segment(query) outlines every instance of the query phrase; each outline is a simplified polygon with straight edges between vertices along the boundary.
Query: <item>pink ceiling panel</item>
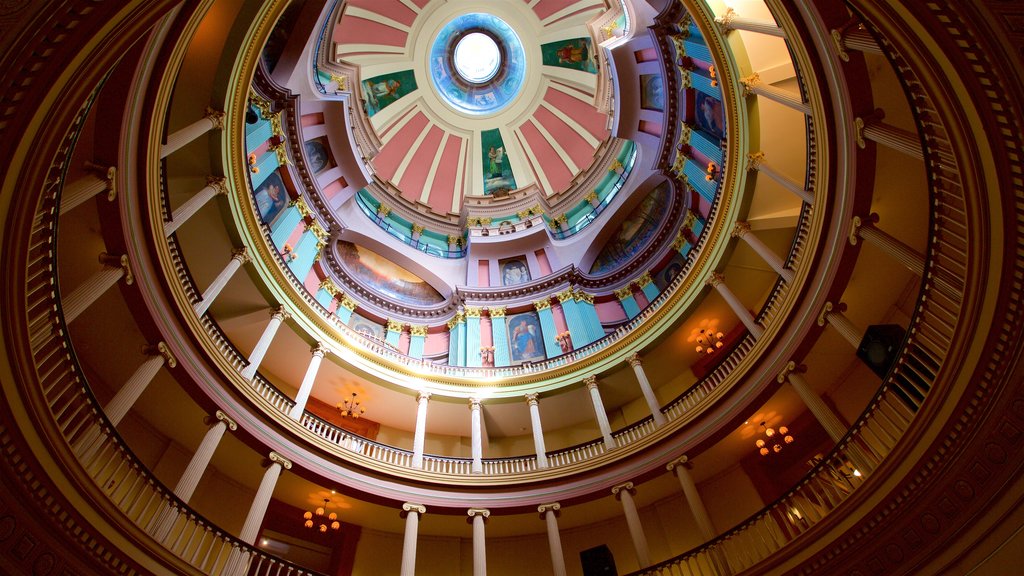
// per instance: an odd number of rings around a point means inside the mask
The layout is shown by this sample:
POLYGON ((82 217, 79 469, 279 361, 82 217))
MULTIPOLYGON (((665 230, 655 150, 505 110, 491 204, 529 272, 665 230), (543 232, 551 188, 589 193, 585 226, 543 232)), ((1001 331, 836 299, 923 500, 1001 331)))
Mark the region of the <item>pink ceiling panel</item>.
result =
POLYGON ((595 149, 579 134, 575 130, 549 110, 540 106, 534 114, 534 119, 549 132, 554 139, 566 152, 580 171, 592 163, 595 149))
POLYGON ((435 212, 443 214, 451 211, 455 192, 455 186, 458 173, 459 157, 463 139, 450 135, 442 155, 431 186, 428 204, 435 212))
POLYGON ((437 151, 444 133, 442 129, 433 124, 413 156, 398 184, 403 196, 415 201, 419 199, 429 171, 433 163, 437 151))
POLYGON ((539 164, 540 169, 542 170, 553 189, 546 192, 553 193, 567 189, 573 176, 560 156, 535 126, 529 121, 519 127, 539 164))
POLYGON ((414 142, 427 124, 428 118, 421 112, 417 112, 415 116, 408 122, 384 145, 379 153, 372 162, 377 173, 381 178, 389 180, 393 177, 402 161, 408 153, 414 142))
POLYGON ((349 0, 348 5, 362 8, 403 24, 410 27, 416 18, 416 13, 398 0, 349 0))
POLYGON ((427 5, 430 1, 431 0, 413 0, 413 3, 419 7, 420 8, 422 8, 427 5))
POLYGON ((549 87, 543 99, 579 124, 595 137, 602 140, 608 137, 609 132, 606 128, 607 116, 596 109, 591 102, 580 99, 561 91, 549 87))
POLYGON ((334 30, 334 41, 340 44, 360 44, 383 45, 399 47, 404 47, 407 39, 407 32, 373 21, 353 16, 344 16, 334 30))
POLYGON ((540 0, 533 8, 539 19, 543 20, 560 11, 576 4, 579 0, 540 0))

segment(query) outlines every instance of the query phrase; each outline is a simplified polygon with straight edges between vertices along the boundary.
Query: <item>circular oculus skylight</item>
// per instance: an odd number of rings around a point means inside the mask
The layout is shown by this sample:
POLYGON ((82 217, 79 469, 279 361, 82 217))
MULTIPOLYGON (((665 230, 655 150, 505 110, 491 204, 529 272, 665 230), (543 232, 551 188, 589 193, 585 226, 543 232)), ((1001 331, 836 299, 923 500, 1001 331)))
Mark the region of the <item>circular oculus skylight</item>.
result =
POLYGON ((476 84, 484 83, 491 79, 497 74, 501 61, 501 55, 498 45, 491 36, 480 32, 473 32, 462 37, 455 46, 453 59, 455 68, 459 75, 469 82, 476 84))

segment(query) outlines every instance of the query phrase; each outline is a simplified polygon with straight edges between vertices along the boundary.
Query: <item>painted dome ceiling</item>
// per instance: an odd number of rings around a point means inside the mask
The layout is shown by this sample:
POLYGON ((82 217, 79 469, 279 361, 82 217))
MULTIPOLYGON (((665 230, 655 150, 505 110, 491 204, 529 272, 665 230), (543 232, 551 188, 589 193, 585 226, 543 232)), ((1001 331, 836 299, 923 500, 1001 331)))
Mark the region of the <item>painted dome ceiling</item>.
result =
POLYGON ((372 171, 390 193, 438 215, 459 214, 466 198, 482 199, 522 189, 544 199, 571 189, 574 179, 594 164, 596 151, 609 136, 607 113, 596 106, 599 83, 607 81, 587 23, 608 9, 605 2, 558 0, 486 2, 410 0, 354 0, 347 3, 331 32, 337 63, 359 68, 358 89, 369 125, 381 142, 380 150, 368 160, 372 171))

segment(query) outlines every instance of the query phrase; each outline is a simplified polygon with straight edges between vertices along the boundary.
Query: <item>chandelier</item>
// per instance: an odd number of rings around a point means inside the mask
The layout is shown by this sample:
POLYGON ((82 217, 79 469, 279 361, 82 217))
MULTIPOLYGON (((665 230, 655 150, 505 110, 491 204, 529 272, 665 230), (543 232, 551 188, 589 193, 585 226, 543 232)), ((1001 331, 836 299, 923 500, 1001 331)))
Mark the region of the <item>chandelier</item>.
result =
POLYGON ((326 514, 326 508, 330 502, 325 497, 323 506, 318 507, 313 511, 306 511, 303 516, 305 521, 304 526, 311 529, 317 526, 317 530, 322 533, 327 532, 328 528, 336 531, 340 529, 340 523, 337 519, 337 514, 333 512, 326 514))
POLYGON ((782 451, 784 444, 789 444, 794 441, 794 437, 790 435, 787 427, 783 426, 779 427, 777 431, 767 426, 764 420, 760 424, 762 437, 757 439, 755 444, 762 456, 767 456, 771 453, 778 453, 782 451))
POLYGON ((696 337, 697 346, 695 347, 697 353, 702 353, 711 354, 723 347, 723 342, 724 334, 719 331, 715 331, 709 328, 702 328, 697 332, 696 337))
POLYGON ((339 402, 336 407, 342 417, 358 418, 366 411, 356 399, 357 395, 354 391, 350 399, 339 402))

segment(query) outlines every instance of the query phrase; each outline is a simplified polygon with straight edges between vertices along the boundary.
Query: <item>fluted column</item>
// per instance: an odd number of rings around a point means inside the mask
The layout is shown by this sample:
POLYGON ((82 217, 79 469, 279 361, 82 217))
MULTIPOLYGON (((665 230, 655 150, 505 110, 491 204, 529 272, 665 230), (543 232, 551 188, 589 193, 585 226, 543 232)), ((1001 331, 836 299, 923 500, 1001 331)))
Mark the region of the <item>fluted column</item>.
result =
POLYGON ((590 392, 590 396, 594 407, 596 419, 603 438, 606 449, 610 450, 615 448, 615 442, 611 432, 610 422, 609 422, 598 387, 598 382, 596 376, 591 375, 586 378, 584 382, 590 392))
POLYGON ((467 511, 472 523, 473 547, 473 576, 486 576, 486 555, 485 532, 485 520, 490 516, 490 511, 486 509, 475 508, 471 508, 467 511))
POLYGON ((204 473, 205 473, 218 445, 227 430, 236 431, 237 427, 236 422, 219 409, 213 416, 206 419, 208 423, 212 422, 204 437, 174 489, 174 493, 184 502, 188 503, 204 473))
POLYGON ((415 427, 412 464, 413 468, 422 468, 425 438, 425 431, 428 405, 431 394, 428 392, 420 392, 417 397, 417 414, 415 427))
POLYGON ((833 42, 839 56, 844 62, 848 62, 850 58, 848 52, 855 51, 879 55, 884 54, 874 39, 861 25, 847 27, 842 29, 832 29, 830 32, 833 42))
POLYGON ((842 313, 846 308, 845 304, 841 304, 835 305, 831 302, 826 302, 817 320, 819 326, 831 325, 851 346, 858 350, 862 339, 863 331, 858 328, 842 313))
POLYGON ((810 411, 826 431, 831 439, 837 443, 845 436, 847 429, 841 422, 838 417, 813 390, 800 373, 804 369, 791 360, 776 379, 780 384, 788 381, 810 411))
POLYGON ((548 539, 553 571, 554 576, 566 576, 566 567, 557 522, 557 518, 560 508, 560 503, 543 504, 538 507, 538 511, 545 521, 547 530, 548 539))
POLYGON ((201 316, 205 314, 214 301, 235 273, 241 266, 249 261, 249 257, 246 248, 243 247, 232 250, 232 256, 225 267, 204 291, 202 295, 201 300, 194 305, 194 309, 197 315, 201 316))
POLYGON ((739 238, 745 242, 778 274, 788 283, 792 283, 794 278, 793 271, 786 268, 782 259, 760 240, 751 230, 750 224, 746 222, 737 222, 732 232, 732 236, 739 238))
POLYGON ((294 405, 288 415, 295 420, 299 420, 303 413, 314 385, 315 379, 322 361, 326 354, 327 350, 323 343, 318 343, 311 348, 311 358, 296 396, 294 405))
POLYGON ((635 502, 633 498, 635 491, 633 482, 628 482, 612 487, 612 494, 621 501, 631 538, 640 568, 645 568, 651 564, 647 541, 635 502))
POLYGON ((95 273, 68 295, 62 299, 62 308, 65 323, 70 323, 95 302, 108 290, 114 286, 120 279, 124 278, 127 285, 133 284, 134 280, 130 267, 127 255, 113 255, 102 252, 99 256, 99 262, 104 266, 101 270, 95 273))
POLYGON ((481 408, 480 400, 475 398, 471 398, 469 406, 471 414, 471 454, 472 458, 471 473, 479 474, 483 472, 482 465, 482 421, 480 412, 481 408))
POLYGON ((257 343, 248 358, 248 365, 241 370, 241 375, 247 379, 252 380, 275 335, 277 330, 281 324, 289 315, 280 306, 272 310, 271 315, 271 319, 257 343))
POLYGON ((925 264, 923 256, 907 245, 882 231, 873 225, 877 220, 877 215, 873 215, 863 218, 855 216, 852 220, 852 226, 849 240, 852 245, 856 245, 860 238, 878 248, 905 267, 917 276, 924 276, 925 264))
POLYGON ((225 177, 208 176, 207 185, 173 211, 170 222, 165 223, 164 228, 165 238, 171 235, 212 199, 219 194, 226 194, 228 190, 225 177))
POLYGON ((686 501, 700 533, 705 542, 714 538, 716 533, 707 511, 689 469, 688 457, 684 455, 666 466, 669 471, 673 471, 679 480, 686 501))
POLYGON ((744 96, 757 95, 762 96, 806 115, 811 113, 809 104, 803 102, 800 94, 763 83, 757 73, 751 75, 741 79, 744 89, 744 96))
POLYGON ((166 157, 210 131, 214 129, 223 130, 224 113, 212 109, 207 106, 204 116, 195 122, 167 136, 167 143, 161 146, 160 155, 161 159, 166 157))
POLYGON ((402 558, 400 572, 400 576, 415 576, 416 553, 417 545, 419 516, 426 513, 426 507, 420 504, 408 503, 402 504, 402 509, 406 516, 402 558))
POLYGON ((776 37, 785 38, 785 32, 774 22, 741 17, 731 8, 727 8, 725 12, 715 20, 723 32, 728 32, 734 30, 742 30, 776 37))
POLYGON ((626 359, 633 369, 643 395, 651 413, 654 421, 657 426, 664 425, 667 421, 660 409, 660 405, 647 377, 642 365, 642 361, 638 353, 634 353, 626 359))
POLYGON ((59 215, 63 215, 74 208, 82 204, 102 192, 107 191, 107 201, 112 201, 116 199, 116 168, 100 166, 90 162, 86 162, 86 168, 90 171, 78 179, 66 184, 61 192, 59 215))
POLYGON ((801 199, 804 203, 813 204, 813 194, 802 185, 782 174, 765 162, 765 152, 755 152, 747 154, 747 169, 764 174, 784 188, 801 199))
POLYGON ((113 426, 117 426, 144 391, 165 363, 172 368, 176 367, 176 359, 164 342, 160 342, 154 346, 147 348, 146 352, 150 354, 150 358, 143 362, 104 408, 107 417, 113 426))
POLYGON ((725 283, 725 277, 719 273, 712 273, 707 280, 706 283, 716 289, 726 302, 752 335, 758 340, 763 334, 763 328, 757 324, 754 317, 739 300, 733 292, 728 287, 725 283))
POLYGON ((872 118, 857 118, 853 121, 856 132, 856 144, 862 149, 866 147, 866 141, 870 140, 911 157, 922 161, 924 157, 921 141, 917 134, 906 130, 889 125, 881 121, 882 113, 878 113, 872 118))
POLYGON ((238 538, 249 545, 254 544, 281 471, 291 469, 292 462, 275 452, 270 452, 268 459, 270 463, 265 472, 238 538))
POLYGON ((547 468, 548 465, 542 427, 540 418, 538 396, 536 393, 532 393, 524 395, 529 407, 533 438, 534 442, 538 468, 547 468))

